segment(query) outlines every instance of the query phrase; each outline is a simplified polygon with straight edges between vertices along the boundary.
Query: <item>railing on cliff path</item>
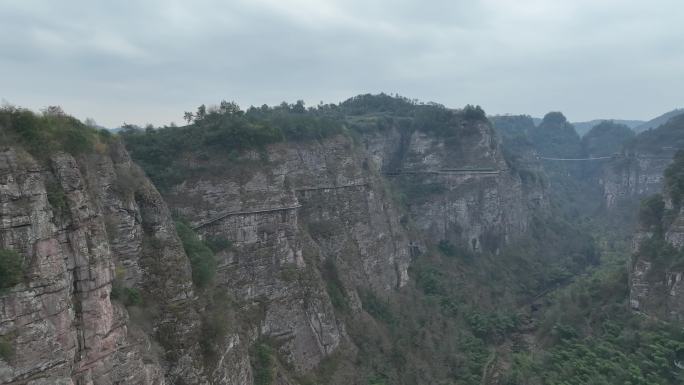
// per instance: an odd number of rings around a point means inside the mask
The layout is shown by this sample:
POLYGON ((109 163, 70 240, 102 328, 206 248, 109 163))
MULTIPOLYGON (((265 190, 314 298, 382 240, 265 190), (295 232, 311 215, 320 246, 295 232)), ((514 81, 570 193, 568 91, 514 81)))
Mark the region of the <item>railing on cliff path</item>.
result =
MULTIPOLYGON (((198 223, 191 227, 195 230, 197 230, 203 227, 229 217, 233 216, 248 215, 264 213, 285 211, 292 210, 302 207, 301 203, 294 205, 280 207, 235 211, 222 213, 210 219, 198 223)), ((305 187, 293 190, 296 192, 303 192, 327 190, 334 190, 358 187, 364 187, 368 185, 368 183, 354 183, 356 184, 351 184, 332 186, 327 186, 305 187)))

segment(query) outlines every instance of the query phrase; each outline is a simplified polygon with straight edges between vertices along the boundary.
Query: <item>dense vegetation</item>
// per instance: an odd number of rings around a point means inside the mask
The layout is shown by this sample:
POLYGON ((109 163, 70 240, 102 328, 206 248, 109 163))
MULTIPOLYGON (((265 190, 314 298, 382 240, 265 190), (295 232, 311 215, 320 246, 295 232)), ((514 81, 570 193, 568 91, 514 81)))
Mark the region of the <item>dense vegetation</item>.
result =
POLYGON ((643 152, 649 152, 655 154, 662 154, 660 153, 671 154, 674 150, 684 149, 684 114, 675 116, 659 127, 642 132, 636 137, 628 143, 628 149, 632 151, 643 152))
POLYGON ((568 122, 563 114, 559 112, 549 112, 538 126, 534 126, 528 130, 528 136, 540 155, 548 157, 565 158, 573 158, 582 156, 583 152, 579 136, 574 129, 572 125, 568 122))
POLYGON ((625 125, 615 123, 612 121, 604 121, 593 127, 587 134, 582 137, 582 145, 586 154, 593 157, 609 156, 613 154, 621 152, 624 143, 636 136, 630 128, 625 125))
POLYGON ((191 264, 192 270, 192 278, 195 285, 199 287, 206 287, 214 277, 216 268, 216 263, 213 250, 203 241, 199 238, 192 228, 189 223, 183 220, 176 220, 176 230, 191 264))
POLYGON ((604 201, 602 188, 598 180, 599 172, 604 163, 597 161, 587 162, 547 159, 543 158, 558 158, 565 159, 586 158, 587 154, 578 135, 572 126, 560 112, 550 112, 544 118, 540 124, 532 129, 528 130, 528 137, 540 157, 540 162, 549 181, 550 202, 573 222, 595 216, 602 208, 604 201))
POLYGON ((651 262, 651 274, 662 275, 667 271, 684 268, 684 250, 680 250, 672 246, 665 238, 666 233, 680 214, 681 208, 684 183, 684 151, 679 151, 673 162, 665 171, 665 186, 666 196, 670 198, 672 203, 672 208, 667 207, 664 196, 660 194, 655 194, 642 200, 639 212, 639 224, 642 230, 650 232, 651 236, 640 243, 638 252, 639 256, 651 262))
POLYGON ((16 285, 22 281, 24 273, 23 258, 20 254, 12 250, 0 249, 0 292, 6 289, 16 285))
POLYGON ((14 348, 10 339, 11 336, 7 335, 5 336, 0 336, 0 359, 5 360, 3 361, 8 362, 13 358, 14 354, 14 348))
POLYGON ((0 142, 9 144, 16 143, 21 145, 37 159, 44 159, 51 154, 57 151, 64 151, 73 155, 77 155, 95 150, 102 151, 106 148, 106 144, 112 135, 106 130, 101 130, 85 125, 77 119, 65 114, 59 107, 47 107, 40 115, 26 109, 6 106, 0 109, 0 142))
POLYGON ((307 108, 301 100, 294 104, 283 103, 277 106, 250 107, 245 112, 233 102, 221 102, 219 106, 212 107, 200 106, 195 113, 185 113, 188 125, 183 127, 145 128, 129 125, 124 126, 121 133, 132 156, 143 168, 158 188, 164 190, 198 173, 211 173, 210 159, 221 159, 225 163, 237 162, 241 153, 247 150, 262 151, 266 145, 286 141, 312 141, 343 133, 351 135, 355 132, 380 131, 390 127, 411 131, 420 130, 443 136, 467 135, 469 131, 461 123, 468 121, 487 122, 485 114, 481 107, 468 105, 461 110, 453 110, 434 103, 422 103, 397 96, 368 94, 355 97, 338 104, 328 104, 307 108))
POLYGON ((258 342, 253 348, 251 354, 251 360, 254 379, 254 385, 269 385, 273 384, 274 379, 274 354, 272 349, 266 342, 258 342))
MULTIPOLYGON (((541 345, 531 349, 524 347, 509 351, 511 366, 505 373, 506 383, 521 385, 553 385, 608 384, 657 385, 680 384, 684 379, 684 371, 676 366, 684 354, 684 331, 679 324, 672 324, 632 311, 629 302, 629 285, 628 272, 631 267, 631 246, 627 241, 612 242, 620 238, 620 224, 614 228, 595 232, 602 238, 602 263, 588 274, 577 278, 573 283, 552 293, 546 301, 548 308, 540 315, 534 338, 541 345)), ((662 195, 658 194, 642 200, 638 213, 638 221, 642 230, 651 232, 652 236, 641 241, 637 255, 652 263, 649 275, 663 276, 665 271, 683 266, 684 254, 665 241, 664 234, 678 208, 673 211, 667 209, 662 195)), ((666 187, 679 185, 679 175, 684 165, 679 156, 666 172, 666 187)), ((619 215, 614 208, 610 214, 596 217, 592 220, 598 230, 608 218, 619 215)))
POLYGON ((673 163, 665 170, 665 182, 666 190, 671 200, 674 207, 674 211, 678 212, 681 207, 684 196, 684 150, 681 150, 676 153, 673 163))
POLYGON ((535 147, 528 137, 527 133, 535 128, 534 120, 530 116, 524 115, 505 115, 489 117, 494 127, 502 139, 503 155, 508 167, 513 171, 518 173, 522 180, 527 183, 533 182, 546 183, 545 176, 538 172, 539 166, 536 157, 535 147))
POLYGON ((110 296, 113 299, 121 302, 126 306, 138 306, 143 304, 143 300, 142 295, 139 290, 135 288, 127 287, 123 286, 120 282, 114 281, 112 285, 110 296))
POLYGON ((266 145, 286 140, 313 140, 323 138, 341 132, 342 128, 341 124, 329 118, 317 115, 305 109, 302 102, 292 105, 284 104, 274 107, 264 106, 243 111, 233 103, 222 102, 219 107, 208 109, 204 106, 200 106, 195 114, 186 113, 191 124, 184 127, 168 127, 157 129, 150 127, 143 130, 134 126, 125 126, 121 133, 132 156, 142 167, 159 188, 167 188, 184 180, 192 173, 200 170, 192 169, 184 159, 195 156, 200 161, 215 157, 226 157, 235 160, 242 151, 262 148, 266 145))
MULTIPOLYGON (((483 384, 499 359, 507 362, 499 368, 507 385, 642 384, 664 385, 682 383, 682 372, 673 365, 684 353, 684 335, 681 327, 653 321, 632 313, 628 306, 627 250, 621 232, 588 217, 590 202, 602 200, 585 182, 586 169, 546 164, 554 190, 552 214, 535 216, 526 236, 501 249, 493 247, 476 254, 443 239, 412 261, 409 286, 395 296, 382 297, 370 290, 358 289, 358 299, 346 290, 333 259, 319 261, 318 268, 337 316, 344 320, 356 349, 352 358, 354 367, 369 385, 441 383, 483 384), (357 299, 365 312, 360 316, 353 307, 357 299), (613 231, 612 239, 601 239, 605 234, 613 231)), ((419 130, 450 139, 468 135, 473 122, 488 124, 482 108, 468 105, 462 110, 452 110, 440 105, 382 94, 360 95, 338 104, 306 108, 303 102, 241 109, 234 103, 223 102, 215 108, 199 107, 196 112, 186 114, 188 126, 162 128, 125 126, 121 134, 133 156, 162 190, 181 182, 213 160, 236 163, 247 149, 262 154, 265 146, 284 141, 313 141, 339 134, 350 135, 394 129, 409 131, 419 130)), ((549 113, 538 127, 529 116, 495 117, 491 120, 503 137, 505 162, 527 182, 543 178, 530 168, 536 161, 533 151, 552 157, 575 157, 613 154, 626 139, 632 148, 661 149, 664 142, 683 146, 682 123, 674 119, 660 129, 650 131, 633 140, 630 129, 607 121, 597 126, 581 140, 561 113, 549 113)), ((253 327, 259 315, 235 313, 236 301, 212 289, 217 264, 215 254, 232 246, 222 238, 201 239, 186 220, 177 219, 175 227, 191 264, 193 282, 202 295, 197 306, 203 308, 200 345, 207 361, 220 359, 219 342, 235 327, 253 327)), ((39 115, 26 110, 7 107, 0 110, 0 141, 21 144, 40 160, 53 151, 65 151, 75 155, 101 150, 110 139, 110 134, 85 125, 54 107, 39 115)), ((664 232, 684 200, 684 152, 679 152, 665 174, 666 196, 671 198, 674 209, 669 211, 661 194, 644 199, 638 212, 640 225, 655 235, 641 244, 640 254, 653 260, 656 272, 684 262, 684 254, 664 241, 664 232)), ((273 384, 284 360, 273 342, 261 338, 251 346, 250 357, 256 385, 273 384)), ((16 251, 0 250, 0 292, 21 282, 26 262, 16 251)), ((395 192, 401 201, 418 202, 443 192, 443 186, 416 181, 406 183, 395 192)), ((113 284, 111 297, 127 306, 144 305, 143 295, 137 289, 124 287, 118 277, 113 284)), ((66 207, 64 192, 58 184, 46 184, 49 204, 59 211, 66 207)), ((311 378, 326 379, 344 359, 334 355, 324 360, 311 378)), ((334 224, 322 222, 310 225, 309 233, 317 237, 336 232, 334 224)), ((6 361, 12 357, 11 335, 0 337, 0 358, 6 361)), ((297 269, 284 267, 279 278, 289 282, 301 278, 297 269)), ((302 385, 318 382, 302 378, 302 385)))
POLYGON ((402 293, 398 299, 382 298, 365 291, 360 292, 363 308, 376 320, 375 324, 352 322, 350 333, 359 349, 361 367, 368 372, 368 383, 387 384, 412 384, 435 383, 481 384, 483 372, 498 346, 506 341, 524 327, 526 302, 565 283, 588 265, 596 264, 597 254, 592 239, 585 232, 552 217, 538 217, 532 226, 529 236, 501 250, 499 254, 486 252, 474 254, 446 241, 441 242, 432 249, 414 260, 410 269, 412 288, 402 293))
POLYGON ((682 380, 682 372, 673 364, 684 347, 684 332, 681 328, 645 318, 630 311, 628 304, 628 282, 623 263, 617 263, 604 266, 588 276, 580 279, 554 295, 551 308, 546 311, 537 339, 544 341, 542 352, 520 351, 513 354, 513 366, 507 374, 507 383, 523 385, 574 385, 587 384, 606 385, 610 384, 655 385, 675 384, 682 380))

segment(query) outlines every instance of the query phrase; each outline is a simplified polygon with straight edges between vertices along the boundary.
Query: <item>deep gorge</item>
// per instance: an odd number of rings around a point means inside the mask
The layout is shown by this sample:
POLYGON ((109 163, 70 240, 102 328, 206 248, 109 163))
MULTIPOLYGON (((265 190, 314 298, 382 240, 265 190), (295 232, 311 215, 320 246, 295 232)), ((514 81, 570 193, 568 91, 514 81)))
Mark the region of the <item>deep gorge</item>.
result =
POLYGON ((13 278, 0 288, 0 384, 373 384, 572 384, 591 383, 675 384, 683 376, 676 365, 684 360, 681 322, 684 316, 681 193, 684 189, 682 156, 674 154, 684 139, 684 120, 680 117, 640 135, 622 137, 618 128, 598 126, 582 139, 561 113, 550 113, 537 125, 527 116, 488 117, 478 105, 455 110, 382 94, 357 96, 341 103, 306 109, 301 103, 243 110, 233 103, 199 109, 186 127, 124 127, 116 134, 92 128, 66 115, 37 114, 7 106, 0 114, 0 249, 13 278), (600 162, 553 162, 539 156, 577 158, 608 157, 600 162))

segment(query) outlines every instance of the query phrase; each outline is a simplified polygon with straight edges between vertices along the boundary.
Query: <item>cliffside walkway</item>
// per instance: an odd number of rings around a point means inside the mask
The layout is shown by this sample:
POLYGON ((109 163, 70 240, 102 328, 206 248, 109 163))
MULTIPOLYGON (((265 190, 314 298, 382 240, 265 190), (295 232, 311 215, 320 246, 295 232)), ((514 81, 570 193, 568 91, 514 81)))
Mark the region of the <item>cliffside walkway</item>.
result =
POLYGON ((306 187, 294 189, 294 191, 299 192, 317 191, 326 190, 334 190, 351 188, 358 187, 364 187, 368 186, 368 183, 358 183, 354 184, 350 184, 333 186, 306 187))
MULTIPOLYGON (((234 216, 246 215, 293 210, 302 207, 301 203, 296 205, 263 209, 247 210, 222 213, 213 218, 200 222, 192 227, 195 231, 203 227, 229 217, 234 216)), ((301 192, 342 189, 358 187, 364 187, 368 185, 368 183, 355 183, 357 184, 352 184, 333 186, 309 187, 294 189, 295 192, 301 192)))
POLYGON ((601 160, 617 158, 616 156, 595 157, 585 158, 561 158, 545 157, 537 156, 537 159, 543 160, 564 161, 588 161, 601 160))
POLYGON ((619 154, 615 154, 615 155, 599 157, 577 158, 560 158, 550 157, 536 156, 536 159, 540 160, 563 161, 592 161, 612 159, 641 159, 664 160, 671 160, 672 157, 646 156, 626 156, 619 154))
POLYGON ((195 230, 199 229, 205 226, 223 219, 231 216, 235 216, 255 214, 263 213, 284 211, 296 209, 302 207, 302 205, 296 204, 298 205, 279 207, 266 209, 262 209, 242 211, 228 212, 220 214, 217 216, 208 220, 203 221, 191 227, 195 230))
POLYGON ((383 175, 390 176, 408 175, 415 174, 499 174, 506 169, 501 170, 492 168, 443 168, 445 169, 433 170, 405 170, 387 171, 382 173, 383 175))

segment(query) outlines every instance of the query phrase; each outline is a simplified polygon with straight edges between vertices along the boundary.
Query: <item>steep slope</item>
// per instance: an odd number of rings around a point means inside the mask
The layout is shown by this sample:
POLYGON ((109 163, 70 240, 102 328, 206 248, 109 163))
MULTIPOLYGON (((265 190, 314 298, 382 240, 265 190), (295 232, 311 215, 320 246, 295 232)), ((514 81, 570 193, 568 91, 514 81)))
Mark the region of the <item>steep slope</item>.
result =
POLYGON ((588 133, 592 128, 604 122, 612 122, 618 124, 624 125, 633 130, 633 129, 647 122, 640 120, 634 120, 612 119, 594 119, 594 120, 582 122, 571 122, 580 137, 582 137, 588 133))
POLYGON ((681 281, 684 277, 684 212, 682 212, 682 195, 684 184, 684 152, 678 152, 673 163, 666 169, 664 198, 660 195, 653 196, 643 201, 640 214, 640 230, 635 239, 635 255, 630 278, 630 301, 632 308, 658 318, 676 321, 684 321, 684 285, 681 281))
POLYGON ((584 149, 584 153, 589 157, 598 157, 609 156, 618 153, 622 150, 624 144, 635 136, 634 132, 627 126, 613 121, 604 121, 590 129, 582 139, 582 145, 584 149))
MULTIPOLYGON (((478 270, 498 258, 508 258, 507 248, 525 235, 537 214, 543 214, 548 204, 542 184, 523 182, 518 171, 508 169, 498 138, 478 107, 457 111, 380 95, 358 97, 338 105, 308 110, 296 105, 238 111, 227 106, 201 114, 191 126, 147 131, 128 129, 123 134, 133 155, 158 182, 170 207, 210 244, 219 240, 228 245, 216 253, 218 264, 212 292, 233 299, 238 314, 235 321, 249 336, 241 341, 251 347, 254 371, 262 367, 258 352, 270 351, 270 378, 283 383, 300 383, 304 377, 327 383, 367 382, 371 378, 383 378, 392 383, 420 384, 421 378, 441 381, 452 375, 442 361, 432 362, 431 356, 447 358, 449 353, 473 356, 475 352, 455 353, 473 338, 470 330, 447 334, 464 324, 463 317, 446 316, 431 304, 423 304, 425 294, 411 282, 417 275, 422 283, 431 264, 447 257, 450 269, 443 278, 453 277, 470 290, 478 283, 463 278, 464 269, 478 270), (404 361, 386 362, 387 349, 397 349, 410 341, 397 333, 416 333, 422 307, 428 308, 431 322, 451 325, 434 333, 450 340, 447 352, 416 335, 413 348, 395 353, 404 361), (459 256, 487 254, 477 266, 454 268, 459 256), (422 267, 409 279, 409 268, 420 258, 422 267)), ((513 298, 520 292, 537 290, 548 281, 543 279, 518 286, 506 296, 513 298)), ((505 262, 502 274, 513 276, 507 269, 522 257, 515 255, 505 262)), ((479 358, 471 369, 459 370, 459 376, 478 372, 479 358)), ((496 295, 483 290, 482 296, 494 299, 496 295)))
POLYGON ((535 129, 534 119, 529 116, 523 115, 507 115, 503 116, 494 116, 489 118, 500 137, 502 142, 503 156, 509 168, 518 173, 523 182, 529 182, 547 184, 548 182, 541 162, 538 158, 538 154, 532 142, 528 137, 528 132, 535 129))
POLYGON ((581 157, 583 154, 580 138, 563 114, 559 112, 549 112, 538 126, 531 127, 528 131, 528 137, 542 157, 566 158, 581 157))
POLYGON ((528 130, 527 134, 538 155, 538 159, 542 164, 544 172, 548 176, 551 199, 564 214, 574 218, 590 215, 599 210, 602 204, 600 187, 592 179, 591 169, 596 166, 586 161, 587 155, 580 139, 573 127, 560 112, 551 112, 546 115, 541 123, 537 126, 528 130))
POLYGON ((0 321, 0 373, 3 382, 33 379, 35 383, 100 384, 129 382, 155 384, 361 384, 480 383, 490 354, 523 324, 515 309, 565 281, 595 259, 592 238, 552 213, 543 173, 530 143, 504 138, 515 149, 503 151, 502 140, 478 106, 455 110, 384 95, 362 95, 345 102, 306 110, 302 103, 242 111, 233 103, 198 109, 190 126, 142 130, 127 125, 121 135, 142 173, 116 138, 60 114, 38 117, 21 110, 9 110, 0 122, 3 128, 0 263, 2 314, 0 321), (160 187, 161 196, 145 176, 145 172, 160 187))
POLYGON ((161 196, 131 161, 121 145, 104 134, 99 134, 64 115, 35 116, 28 111, 4 109, 0 117, 3 142, 0 149, 0 257, 4 271, 12 260, 18 262, 9 279, 2 283, 0 294, 0 335, 5 348, 0 364, 0 383, 59 384, 108 384, 126 382, 145 384, 164 384, 167 379, 197 383, 202 364, 196 361, 199 318, 190 302, 194 299, 189 264, 161 196))
POLYGON ((612 207, 622 202, 632 201, 661 191, 663 184, 663 173, 665 169, 671 162, 673 156, 678 149, 684 148, 684 115, 673 118, 658 128, 646 131, 638 135, 632 140, 625 143, 621 156, 605 164, 600 174, 600 180, 606 205, 612 207))
POLYGON ((653 129, 667 123, 670 119, 680 115, 684 114, 684 109, 679 108, 668 112, 637 126, 633 128, 636 133, 639 133, 653 129))
POLYGON ((232 242, 232 247, 218 254, 217 287, 247 305, 243 310, 262 309, 261 319, 255 325, 261 338, 274 339, 280 353, 296 372, 304 373, 317 366, 320 360, 335 352, 347 339, 344 326, 338 322, 330 296, 343 294, 335 305, 357 311, 360 307, 358 290, 367 289, 383 296, 407 284, 410 248, 408 237, 399 222, 399 216, 389 201, 379 178, 363 166, 365 160, 354 151, 349 138, 335 136, 322 142, 268 146, 261 155, 249 152, 232 163, 240 168, 225 167, 225 159, 213 157, 203 165, 218 170, 210 175, 198 173, 165 194, 171 208, 189 220, 197 232, 205 238, 223 238, 232 242), (332 289, 321 277, 333 271, 339 276, 341 287, 332 289))
POLYGON ((452 112, 446 112, 454 131, 436 134, 427 130, 417 122, 415 129, 409 130, 394 127, 379 134, 370 130, 362 128, 364 145, 376 160, 377 167, 388 175, 398 190, 403 193, 411 217, 419 229, 435 244, 442 241, 464 246, 472 251, 496 251, 525 232, 529 224, 532 212, 548 205, 542 185, 533 180, 523 182, 517 171, 510 168, 504 157, 500 141, 488 121, 483 118, 465 118, 452 112))

